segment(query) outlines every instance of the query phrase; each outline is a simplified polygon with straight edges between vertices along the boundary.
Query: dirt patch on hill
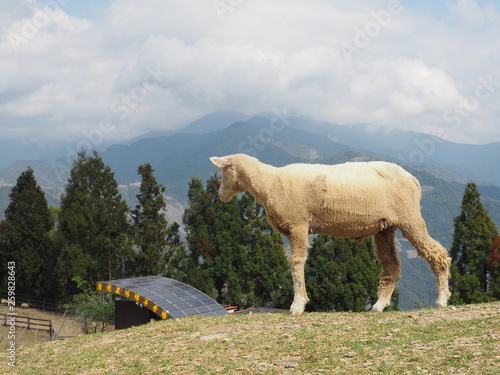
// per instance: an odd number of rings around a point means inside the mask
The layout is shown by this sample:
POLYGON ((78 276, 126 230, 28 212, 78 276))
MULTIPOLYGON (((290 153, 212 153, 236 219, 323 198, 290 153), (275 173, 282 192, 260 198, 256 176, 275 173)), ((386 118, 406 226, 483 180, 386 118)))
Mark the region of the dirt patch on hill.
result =
MULTIPOLYGON (((16 306, 15 313, 20 317, 26 317, 40 319, 51 320, 54 331, 54 339, 59 339, 77 336, 83 334, 83 325, 81 319, 76 317, 61 313, 43 311, 31 308, 24 309, 16 306)), ((16 330, 16 339, 18 344, 23 346, 51 341, 48 332, 36 329, 26 329, 20 328, 16 330)), ((0 347, 1 349, 6 342, 5 335, 8 331, 8 327, 2 326, 0 328, 0 347)), ((3 314, 10 312, 7 306, 0 306, 0 318, 2 320, 3 314)))
MULTIPOLYGON (((468 305, 457 308, 453 306, 448 307, 445 309, 426 309, 407 312, 409 318, 414 320, 425 326, 435 322, 445 320, 466 321, 474 319, 478 319, 492 317, 496 317, 500 316, 500 303, 490 303, 492 304, 478 305, 468 305)), ((500 326, 498 332, 500 335, 500 326)))

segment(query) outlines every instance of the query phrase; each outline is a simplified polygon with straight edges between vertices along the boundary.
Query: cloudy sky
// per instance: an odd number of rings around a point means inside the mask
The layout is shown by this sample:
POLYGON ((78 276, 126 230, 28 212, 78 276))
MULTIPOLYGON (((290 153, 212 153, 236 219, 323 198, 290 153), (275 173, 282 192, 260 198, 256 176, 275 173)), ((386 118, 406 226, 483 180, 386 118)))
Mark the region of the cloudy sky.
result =
POLYGON ((218 110, 233 110, 251 114, 285 108, 289 111, 340 124, 367 123, 432 133, 456 142, 481 143, 500 142, 500 2, 484 0, 423 0, 416 1, 380 0, 140 0, 0 0, 0 140, 31 142, 69 142, 90 136, 109 142, 125 140, 149 131, 179 128, 208 113, 218 110))

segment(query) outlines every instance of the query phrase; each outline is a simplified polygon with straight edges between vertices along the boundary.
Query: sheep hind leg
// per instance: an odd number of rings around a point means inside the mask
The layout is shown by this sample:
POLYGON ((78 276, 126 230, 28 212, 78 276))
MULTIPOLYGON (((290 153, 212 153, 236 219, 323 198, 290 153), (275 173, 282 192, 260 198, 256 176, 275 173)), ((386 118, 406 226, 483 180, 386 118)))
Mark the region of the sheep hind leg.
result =
POLYGON ((436 277, 437 289, 437 296, 436 307, 446 307, 450 294, 448 280, 450 277, 449 268, 451 263, 451 259, 448 255, 447 249, 437 241, 430 237, 428 233, 423 219, 419 219, 417 224, 410 228, 402 229, 403 234, 412 244, 416 248, 418 255, 425 259, 429 264, 431 270, 436 277))
POLYGON ((291 252, 289 260, 293 282, 294 296, 293 302, 290 308, 290 315, 300 315, 304 310, 306 304, 309 300, 307 296, 305 285, 304 268, 305 263, 309 246, 307 231, 306 234, 300 235, 290 235, 289 237, 291 248, 291 252))
POLYGON ((378 299, 374 306, 372 307, 372 311, 377 312, 382 312, 386 307, 390 306, 390 300, 396 285, 400 278, 401 263, 397 253, 395 242, 395 233, 396 227, 392 226, 374 235, 375 254, 379 263, 382 268, 382 272, 379 276, 378 299))

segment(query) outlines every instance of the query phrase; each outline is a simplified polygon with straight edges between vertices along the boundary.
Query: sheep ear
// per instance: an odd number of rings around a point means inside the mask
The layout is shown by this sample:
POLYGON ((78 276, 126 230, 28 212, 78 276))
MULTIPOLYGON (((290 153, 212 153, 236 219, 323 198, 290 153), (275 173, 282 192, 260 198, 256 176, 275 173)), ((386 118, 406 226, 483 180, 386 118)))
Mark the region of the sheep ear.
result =
POLYGON ((216 165, 220 168, 223 169, 223 168, 228 167, 232 165, 232 161, 230 158, 226 157, 211 157, 210 160, 216 165))

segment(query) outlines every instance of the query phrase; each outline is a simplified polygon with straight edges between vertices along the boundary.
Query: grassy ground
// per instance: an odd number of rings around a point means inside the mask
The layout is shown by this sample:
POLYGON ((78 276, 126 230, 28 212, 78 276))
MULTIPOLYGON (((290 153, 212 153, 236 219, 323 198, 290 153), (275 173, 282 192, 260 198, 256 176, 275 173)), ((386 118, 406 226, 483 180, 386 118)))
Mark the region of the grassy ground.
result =
POLYGON ((230 315, 221 317, 191 317, 174 320, 156 322, 126 330, 87 336, 81 336, 66 340, 17 348, 15 370, 9 370, 4 353, 0 359, 0 371, 24 374, 136 374, 154 373, 165 374, 378 374, 500 374, 500 303, 489 304, 376 314, 368 313, 306 313, 298 317, 281 314, 230 315))

